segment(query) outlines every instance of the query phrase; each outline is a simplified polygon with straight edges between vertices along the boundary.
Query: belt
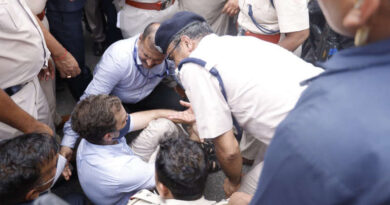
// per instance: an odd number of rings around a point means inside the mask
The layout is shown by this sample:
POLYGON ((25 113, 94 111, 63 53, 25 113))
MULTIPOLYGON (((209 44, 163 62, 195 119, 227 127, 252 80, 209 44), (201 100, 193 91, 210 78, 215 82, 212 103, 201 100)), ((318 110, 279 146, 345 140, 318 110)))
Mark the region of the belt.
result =
POLYGON ((163 10, 174 4, 175 0, 169 0, 161 1, 154 3, 146 3, 130 0, 126 0, 126 4, 127 4, 134 7, 142 9, 151 10, 156 10, 158 11, 163 10))
POLYGON ((42 21, 44 19, 45 15, 45 9, 43 9, 43 11, 41 13, 37 14, 37 17, 42 21))
POLYGON ((11 96, 15 94, 21 90, 24 86, 25 85, 27 84, 25 83, 23 84, 21 84, 9 87, 3 90, 10 96, 11 96))
POLYGON ((247 31, 245 31, 244 35, 247 36, 252 36, 257 38, 268 42, 275 43, 275 44, 279 42, 280 40, 280 35, 281 37, 280 33, 278 34, 271 35, 257 34, 247 31))

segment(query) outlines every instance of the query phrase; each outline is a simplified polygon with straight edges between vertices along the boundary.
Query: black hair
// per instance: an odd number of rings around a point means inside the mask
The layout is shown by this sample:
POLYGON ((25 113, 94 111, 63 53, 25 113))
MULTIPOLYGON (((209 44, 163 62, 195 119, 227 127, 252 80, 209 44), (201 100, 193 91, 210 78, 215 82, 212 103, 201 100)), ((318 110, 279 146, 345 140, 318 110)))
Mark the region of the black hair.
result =
POLYGON ((40 183, 41 183, 41 168, 55 157, 58 152, 59 146, 53 137, 45 134, 40 134, 34 133, 32 134, 25 134, 12 139, 7 140, 0 143, 0 200, 1 204, 13 204, 23 202, 27 193, 40 183))
POLYGON ((170 190, 175 199, 182 200, 195 200, 201 198, 203 194, 208 173, 207 171, 205 154, 198 143, 185 138, 169 138, 160 142, 160 149, 157 156, 155 164, 158 181, 160 182, 170 190))

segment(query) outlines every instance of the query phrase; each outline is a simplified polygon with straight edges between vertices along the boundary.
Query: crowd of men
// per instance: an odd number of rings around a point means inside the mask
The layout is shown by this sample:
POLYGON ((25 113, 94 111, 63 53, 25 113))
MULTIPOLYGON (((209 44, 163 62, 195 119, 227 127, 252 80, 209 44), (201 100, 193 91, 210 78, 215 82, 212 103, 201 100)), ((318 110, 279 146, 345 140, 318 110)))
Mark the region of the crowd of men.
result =
POLYGON ((7 204, 153 204, 233 204, 389 204, 390 173, 388 133, 390 116, 386 103, 390 96, 387 90, 389 58, 389 27, 383 27, 390 18, 390 0, 319 0, 330 25, 339 33, 355 37, 356 47, 341 53, 319 67, 300 59, 302 45, 309 36, 309 21, 308 0, 285 1, 281 0, 168 0, 164 1, 130 0, 0 0, 0 142, 0 204, 7 204), (226 175, 222 188, 227 199, 218 202, 205 199, 204 194, 208 173, 220 170, 226 175), (59 116, 56 104, 56 85, 58 80, 67 84, 76 104, 70 116, 59 116), (49 191, 59 178, 70 179, 75 171, 84 194, 73 193, 60 198, 49 191), (83 14, 86 27, 93 41, 93 54, 101 57, 93 72, 85 63, 83 14), (243 164, 250 166, 249 172, 243 173, 243 164))

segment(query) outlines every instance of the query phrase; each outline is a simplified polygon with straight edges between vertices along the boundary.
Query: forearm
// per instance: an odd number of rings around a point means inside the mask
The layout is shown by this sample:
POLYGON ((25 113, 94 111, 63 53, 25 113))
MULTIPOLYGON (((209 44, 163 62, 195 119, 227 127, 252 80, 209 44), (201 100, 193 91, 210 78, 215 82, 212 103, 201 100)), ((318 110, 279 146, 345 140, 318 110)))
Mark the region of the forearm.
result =
POLYGON ((233 129, 214 139, 215 149, 216 147, 216 153, 217 157, 222 169, 231 182, 236 185, 240 183, 242 167, 242 159, 239 148, 239 145, 233 133, 233 129))
POLYGON ((177 113, 177 111, 164 109, 155 109, 157 110, 153 110, 138 112, 130 114, 131 118, 131 119, 133 122, 133 131, 145 128, 149 123, 151 121, 158 118, 168 118, 168 117, 177 113))
POLYGON ((57 58, 62 56, 66 54, 66 50, 53 36, 46 28, 40 20, 36 17, 36 18, 41 29, 43 33, 45 40, 47 46, 51 53, 54 58, 57 58))
POLYGON ((285 33, 286 37, 280 42, 279 43, 280 46, 290 51, 295 51, 299 46, 303 44, 306 39, 308 38, 309 34, 309 29, 307 29, 301 31, 289 33, 285 33))

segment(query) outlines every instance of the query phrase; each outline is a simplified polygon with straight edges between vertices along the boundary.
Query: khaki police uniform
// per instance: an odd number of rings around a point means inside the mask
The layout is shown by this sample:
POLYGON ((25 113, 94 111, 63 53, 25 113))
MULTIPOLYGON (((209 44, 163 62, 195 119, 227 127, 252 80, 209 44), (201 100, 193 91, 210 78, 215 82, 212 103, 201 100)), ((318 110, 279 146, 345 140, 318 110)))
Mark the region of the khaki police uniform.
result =
POLYGON ((180 11, 189 11, 200 15, 204 17, 215 33, 219 35, 224 35, 228 33, 230 24, 232 20, 227 14, 222 13, 223 8, 226 3, 226 0, 180 0, 180 11))
MULTIPOLYGON (((145 28, 149 23, 156 22, 161 22, 173 16, 177 12, 179 11, 179 0, 174 0, 174 3, 171 5, 168 3, 166 7, 160 10, 148 9, 138 8, 127 4, 125 0, 120 0, 115 3, 117 8, 119 8, 118 13, 117 23, 117 27, 121 29, 124 38, 128 38, 136 35, 137 34, 142 33, 145 28)), ((162 1, 155 0, 130 0, 133 2, 137 2, 151 4, 157 4, 162 1)), ((173 2, 173 0, 166 0, 167 2, 173 2)))
MULTIPOLYGON (((0 70, 0 88, 4 89, 20 85, 22 88, 17 92, 11 96, 11 99, 24 110, 36 119, 52 127, 53 124, 46 98, 42 90, 37 76, 40 70, 47 65, 50 53, 46 46, 43 34, 33 14, 24 0, 0 0, 0 44, 2 48, 0 50, 0 64, 2 67, 0 70)), ((13 137, 22 133, 6 124, 0 123, 0 140, 13 137)))
MULTIPOLYGON (((214 34, 210 34, 202 39, 195 50, 191 53, 189 57, 201 59, 207 63, 205 68, 193 63, 183 64, 179 76, 195 114, 200 138, 216 138, 233 128, 232 114, 242 129, 249 135, 268 146, 278 125, 294 107, 305 87, 300 86, 300 82, 321 72, 322 70, 298 58, 290 52, 276 45, 250 37, 239 37, 225 36, 219 37, 214 34), (217 70, 223 81, 227 99, 225 100, 218 80, 209 72, 213 67, 217 70), (230 49, 225 49, 228 44, 230 49)), ((261 154, 257 152, 255 162, 251 171, 243 177, 240 190, 250 194, 255 192, 262 165, 261 154)), ((250 147, 258 151, 260 147, 250 147)))
MULTIPOLYGON (((47 99, 51 115, 55 124, 57 124, 61 122, 61 117, 56 111, 56 106, 55 85, 55 77, 54 75, 54 79, 42 80, 39 81, 43 91, 44 92, 47 99)), ((34 15, 38 15, 38 16, 43 24, 48 31, 49 29, 49 24, 46 16, 44 11, 46 4, 47 0, 27 0, 26 2, 28 6, 34 15)), ((52 61, 51 57, 49 61, 52 61)), ((55 66, 53 62, 52 64, 54 66, 55 66)))
MULTIPOLYGON (((252 5, 253 16, 256 22, 266 29, 273 31, 278 31, 282 34, 301 31, 309 28, 309 15, 307 5, 307 0, 291 0, 287 1, 281 0, 273 0, 273 6, 270 0, 239 0, 240 13, 239 13, 237 22, 240 27, 246 31, 256 34, 267 34, 258 28, 255 24, 251 18, 249 14, 249 6, 252 5)), ((296 55, 300 55, 301 47, 296 50, 296 55)), ((285 37, 283 34, 280 40, 281 40, 285 37)))
POLYGON ((211 201, 207 200, 203 197, 197 200, 189 201, 180 200, 172 199, 161 199, 159 195, 144 189, 140 191, 133 196, 132 196, 127 205, 179 205, 226 205, 229 203, 225 200, 220 202, 211 201))

